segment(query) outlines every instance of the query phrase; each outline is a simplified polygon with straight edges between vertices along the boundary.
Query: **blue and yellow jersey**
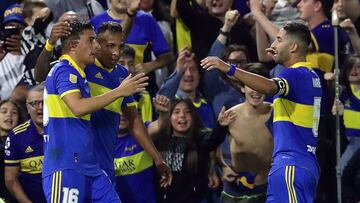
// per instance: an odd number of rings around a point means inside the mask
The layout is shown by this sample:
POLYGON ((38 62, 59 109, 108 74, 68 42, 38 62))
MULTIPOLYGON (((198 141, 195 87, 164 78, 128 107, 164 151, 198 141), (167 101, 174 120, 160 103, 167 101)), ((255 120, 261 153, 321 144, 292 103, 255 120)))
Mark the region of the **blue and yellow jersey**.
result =
MULTIPOLYGON (((311 30, 312 44, 312 52, 307 55, 306 58, 307 61, 312 63, 316 67, 317 67, 323 72, 332 72, 333 67, 334 63, 334 31, 330 21, 326 20, 311 30)), ((345 32, 340 29, 339 36, 339 49, 343 49, 346 44, 347 44, 349 40, 345 32)))
MULTIPOLYGON (((101 168, 107 172, 111 172, 110 176, 113 176, 113 162, 116 139, 119 130, 120 114, 121 109, 130 106, 137 107, 132 96, 128 97, 123 97, 119 98, 99 111, 92 113, 91 118, 91 122, 93 126, 93 130, 95 137, 95 153, 99 161, 101 168)), ((89 65, 85 68, 86 78, 90 87, 90 92, 92 97, 98 96, 117 88, 120 84, 128 75, 128 70, 119 64, 114 69, 107 69, 96 59, 94 64, 89 65)))
MULTIPOLYGON (((212 105, 208 103, 206 99, 202 97, 200 97, 193 101, 193 104, 196 109, 198 114, 202 120, 203 123, 205 127, 209 130, 213 129, 215 125, 216 118, 213 111, 212 106, 212 105)), ((174 96, 178 99, 182 98, 178 94, 174 96)))
POLYGON ((354 85, 350 85, 351 92, 348 91, 350 90, 344 90, 340 98, 344 105, 344 113, 343 117, 345 128, 345 132, 346 136, 351 137, 360 137, 360 90, 356 90, 354 85))
MULTIPOLYGON (((170 53, 171 51, 159 26, 155 20, 152 16, 141 11, 137 11, 131 30, 126 41, 126 43, 134 49, 136 54, 135 57, 135 64, 151 61, 151 51, 158 57, 164 54, 170 53)), ((97 29, 102 23, 107 22, 118 22, 118 23, 122 22, 111 17, 107 11, 92 18, 90 22, 94 27, 95 31, 97 31, 97 29)))
POLYGON ((155 182, 153 160, 150 156, 138 143, 135 139, 133 135, 129 134, 122 137, 118 137, 116 146, 114 164, 115 168, 116 180, 116 189, 123 203, 140 203, 144 202, 155 203, 156 201, 156 193, 155 189, 156 185, 155 182))
POLYGON ((95 157, 95 149, 93 129, 90 120, 90 114, 80 117, 76 117, 65 103, 62 98, 70 93, 79 92, 83 98, 90 98, 90 90, 85 73, 73 60, 69 55, 63 55, 60 60, 50 71, 45 81, 44 102, 44 155, 43 178, 59 170, 70 169, 75 170, 89 176, 97 176, 102 174, 98 161, 95 157))
POLYGON ((14 166, 19 167, 20 173, 18 178, 24 191, 29 198, 33 202, 46 202, 46 201, 42 187, 42 170, 44 154, 43 147, 43 136, 39 134, 34 123, 30 120, 16 127, 10 132, 9 136, 6 141, 5 150, 5 166, 10 167, 14 166))
POLYGON ((146 91, 142 91, 141 93, 135 93, 133 96, 135 100, 137 103, 137 108, 141 116, 143 122, 152 122, 153 120, 153 111, 152 102, 150 94, 146 91))
POLYGON ((320 112, 320 106, 322 95, 321 84, 318 76, 311 68, 311 64, 306 62, 299 62, 289 68, 285 68, 279 76, 284 81, 285 91, 274 97, 274 104, 273 133, 274 141, 273 164, 272 171, 277 169, 286 165, 294 165, 304 167, 318 175, 319 171, 315 154, 317 145, 317 135, 320 112))

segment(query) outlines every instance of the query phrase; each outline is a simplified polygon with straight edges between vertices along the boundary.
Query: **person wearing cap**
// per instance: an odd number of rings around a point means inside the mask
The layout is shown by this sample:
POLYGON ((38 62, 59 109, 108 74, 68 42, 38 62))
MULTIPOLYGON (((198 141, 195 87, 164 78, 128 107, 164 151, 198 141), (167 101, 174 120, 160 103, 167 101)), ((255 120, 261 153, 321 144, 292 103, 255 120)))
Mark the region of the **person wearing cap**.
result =
POLYGON ((16 86, 22 77, 25 67, 23 63, 25 56, 22 52, 21 43, 21 34, 26 25, 22 13, 22 8, 20 4, 14 4, 8 7, 4 13, 4 17, 1 38, 5 38, 0 40, 0 96, 1 100, 10 98, 13 90, 16 86))

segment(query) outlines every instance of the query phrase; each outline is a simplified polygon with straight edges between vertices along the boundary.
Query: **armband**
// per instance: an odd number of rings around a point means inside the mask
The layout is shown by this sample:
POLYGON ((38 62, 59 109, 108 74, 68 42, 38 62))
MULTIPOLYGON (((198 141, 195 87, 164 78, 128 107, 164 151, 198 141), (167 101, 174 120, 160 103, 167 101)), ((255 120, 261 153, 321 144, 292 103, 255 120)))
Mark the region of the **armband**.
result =
POLYGON ((284 95, 286 92, 287 87, 286 84, 285 80, 280 78, 273 78, 273 80, 276 84, 278 88, 278 90, 276 94, 279 95, 284 95))

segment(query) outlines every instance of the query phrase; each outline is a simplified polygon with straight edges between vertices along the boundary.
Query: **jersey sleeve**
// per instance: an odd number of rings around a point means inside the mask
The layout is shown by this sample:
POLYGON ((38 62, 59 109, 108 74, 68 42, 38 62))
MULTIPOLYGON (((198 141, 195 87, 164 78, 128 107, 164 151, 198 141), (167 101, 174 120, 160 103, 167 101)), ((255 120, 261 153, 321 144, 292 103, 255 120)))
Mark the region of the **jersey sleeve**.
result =
POLYGON ((278 90, 277 94, 286 97, 289 95, 292 95, 295 91, 296 93, 296 84, 297 78, 296 69, 289 68, 285 68, 280 74, 278 77, 273 79, 277 84, 278 88, 278 90))
POLYGON ((4 160, 5 166, 19 166, 20 164, 20 159, 19 152, 17 144, 14 133, 11 131, 10 135, 7 138, 5 144, 5 162, 4 160))
POLYGON ((146 21, 147 23, 147 32, 148 32, 152 47, 152 51, 154 52, 157 57, 164 54, 168 53, 171 51, 169 46, 160 28, 160 27, 152 16, 149 16, 146 21))
POLYGON ((80 92, 80 87, 78 81, 80 76, 76 72, 76 70, 72 71, 72 70, 67 69, 65 70, 64 70, 57 72, 57 74, 55 83, 57 91, 61 98, 70 93, 76 92, 80 92))

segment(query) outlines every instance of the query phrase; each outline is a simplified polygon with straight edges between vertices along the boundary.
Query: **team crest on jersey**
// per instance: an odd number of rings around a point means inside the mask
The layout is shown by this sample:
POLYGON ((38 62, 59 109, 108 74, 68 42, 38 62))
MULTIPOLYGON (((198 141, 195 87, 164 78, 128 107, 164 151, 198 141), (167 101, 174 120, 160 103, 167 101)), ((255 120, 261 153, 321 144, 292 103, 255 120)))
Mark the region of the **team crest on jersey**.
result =
POLYGON ((77 83, 77 76, 73 74, 70 74, 69 79, 70 82, 73 83, 77 83))

